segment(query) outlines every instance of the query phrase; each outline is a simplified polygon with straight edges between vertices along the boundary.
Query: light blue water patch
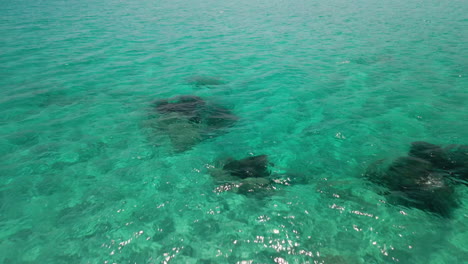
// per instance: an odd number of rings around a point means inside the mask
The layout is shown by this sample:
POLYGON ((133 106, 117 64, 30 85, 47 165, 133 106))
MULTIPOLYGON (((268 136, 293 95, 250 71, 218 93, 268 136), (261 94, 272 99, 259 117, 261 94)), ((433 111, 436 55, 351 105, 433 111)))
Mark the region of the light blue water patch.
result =
POLYGON ((0 0, 0 170, 0 263, 375 263, 462 263, 468 261, 467 241, 468 191, 466 184, 454 184, 454 194, 459 204, 451 217, 442 217, 427 211, 390 203, 383 190, 363 177, 369 165, 379 160, 406 156, 412 141, 425 141, 441 145, 468 144, 467 104, 468 100, 467 25, 468 4, 463 1, 305 1, 150 1, 60 1, 0 0), (170 135, 161 129, 154 101, 179 95, 194 95, 227 108, 240 119, 225 132, 202 140, 185 151, 175 151, 170 135), (219 192, 210 172, 220 159, 231 157, 238 159, 261 154, 268 155, 272 175, 294 175, 304 180, 299 184, 277 185, 274 194, 263 198, 230 192, 219 192), (202 76, 223 81, 218 85, 198 85, 190 81, 190 76, 202 76))

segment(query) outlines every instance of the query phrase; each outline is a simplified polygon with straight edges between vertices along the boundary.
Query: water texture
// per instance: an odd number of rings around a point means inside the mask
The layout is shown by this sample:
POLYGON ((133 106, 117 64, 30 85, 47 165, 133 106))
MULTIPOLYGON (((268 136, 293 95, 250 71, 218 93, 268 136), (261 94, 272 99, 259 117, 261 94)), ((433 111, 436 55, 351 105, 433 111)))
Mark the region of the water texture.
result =
POLYGON ((468 186, 461 184, 454 186, 459 205, 449 218, 416 208, 390 204, 377 186, 363 177, 368 166, 379 160, 406 156, 412 141, 425 141, 435 144, 468 144, 468 3, 464 1, 424 1, 334 0, 328 1, 242 0, 234 1, 76 0, 62 1, 0 0, 0 263, 417 263, 468 263, 468 186), (154 101, 180 95, 195 95, 222 106, 240 118, 224 133, 202 140, 182 151, 175 150, 170 136, 154 124, 154 101), (210 172, 222 158, 238 159, 267 154, 272 175, 297 175, 302 179, 298 184, 278 185, 274 193, 262 197, 245 195, 231 191, 220 192, 210 172))

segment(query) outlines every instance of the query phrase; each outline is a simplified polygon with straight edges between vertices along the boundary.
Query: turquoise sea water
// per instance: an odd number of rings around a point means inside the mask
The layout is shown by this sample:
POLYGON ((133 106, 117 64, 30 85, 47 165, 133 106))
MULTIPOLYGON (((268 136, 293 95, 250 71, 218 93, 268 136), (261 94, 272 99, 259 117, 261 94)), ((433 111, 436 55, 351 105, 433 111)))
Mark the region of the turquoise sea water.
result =
POLYGON ((466 1, 415 1, 344 0, 316 1, 253 0, 225 1, 78 0, 62 1, 0 0, 0 263, 381 263, 468 263, 468 186, 456 186, 460 205, 448 219, 417 209, 390 204, 363 176, 368 166, 379 159, 391 159, 406 155, 411 142, 423 140, 437 144, 468 144, 468 5, 466 1), (153 101, 179 95, 195 95, 228 108, 240 118, 226 133, 202 142, 183 152, 175 151, 169 137, 153 126, 149 117, 154 114, 153 101), (216 192, 216 185, 208 170, 221 157, 240 157, 268 154, 273 174, 293 173, 307 179, 307 183, 281 187, 268 197, 253 197, 230 192, 216 192), (224 80, 224 84, 213 86, 195 86, 186 79, 196 75, 211 76, 224 80))

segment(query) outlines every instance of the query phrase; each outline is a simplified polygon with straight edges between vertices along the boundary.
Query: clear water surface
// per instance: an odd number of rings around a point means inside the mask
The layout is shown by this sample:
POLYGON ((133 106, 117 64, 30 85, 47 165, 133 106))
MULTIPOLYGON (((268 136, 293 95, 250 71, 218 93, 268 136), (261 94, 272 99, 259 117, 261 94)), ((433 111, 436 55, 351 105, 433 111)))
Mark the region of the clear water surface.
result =
POLYGON ((67 0, 0 0, 0 263, 408 263, 463 263, 468 261, 468 187, 460 185, 455 188, 461 204, 450 218, 444 218, 418 209, 392 205, 362 176, 370 164, 382 158, 392 159, 406 154, 411 142, 421 140, 439 144, 468 144, 468 3, 464 1, 297 0, 175 1, 158 0, 67 0), (155 130, 147 118, 154 112, 152 101, 183 94, 196 95, 230 108, 240 119, 227 133, 201 142, 185 152, 175 152, 169 137, 155 130), (251 197, 231 192, 218 192, 208 169, 221 157, 239 157, 266 154, 273 163, 272 174, 291 172, 306 177, 308 183, 282 187, 269 197, 251 197), (224 80, 225 84, 213 86, 195 86, 186 79, 196 75, 211 76, 224 80))

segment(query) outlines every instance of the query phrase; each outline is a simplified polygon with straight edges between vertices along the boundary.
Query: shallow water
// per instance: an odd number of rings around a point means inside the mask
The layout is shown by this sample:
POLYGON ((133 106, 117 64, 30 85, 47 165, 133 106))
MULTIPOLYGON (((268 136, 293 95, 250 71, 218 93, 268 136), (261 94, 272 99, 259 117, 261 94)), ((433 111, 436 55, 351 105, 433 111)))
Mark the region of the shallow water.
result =
POLYGON ((8 263, 462 263, 468 260, 468 187, 458 184, 456 191, 461 204, 450 218, 444 218, 418 209, 392 205, 363 176, 369 164, 381 159, 393 159, 407 154, 411 142, 422 140, 438 144, 468 144, 467 104, 468 100, 467 23, 468 4, 464 1, 350 1, 209 1, 93 1, 46 1, 0 1, 0 131, 0 262, 8 263), (151 118, 154 100, 186 94, 196 95, 228 108, 240 118, 228 132, 203 141, 183 152, 175 151, 168 136, 154 128, 151 118), (219 192, 208 170, 222 157, 240 158, 262 154, 270 156, 272 174, 294 173, 307 179, 307 183, 281 187, 272 195, 262 199, 229 192, 219 192), (194 85, 188 81, 192 76, 205 76, 224 81, 218 85, 194 85))

